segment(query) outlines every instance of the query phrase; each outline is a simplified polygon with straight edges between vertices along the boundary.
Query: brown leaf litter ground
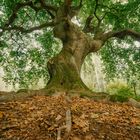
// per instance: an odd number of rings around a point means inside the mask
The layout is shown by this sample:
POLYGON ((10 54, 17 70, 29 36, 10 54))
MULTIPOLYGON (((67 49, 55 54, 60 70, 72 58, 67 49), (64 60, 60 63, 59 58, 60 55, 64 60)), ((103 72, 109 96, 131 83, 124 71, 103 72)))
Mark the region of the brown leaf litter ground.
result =
MULTIPOLYGON (((71 111, 72 122, 72 126, 70 134, 68 139, 71 140, 140 140, 140 110, 125 103, 121 104, 122 103, 115 103, 99 101, 95 101, 90 99, 77 97, 72 97, 69 105, 66 101, 64 96, 35 96, 25 100, 21 100, 9 102, 3 103, 5 102, 0 102, 0 140, 57 140, 58 134, 58 128, 59 128, 65 125, 66 117, 66 112, 69 107, 71 111)), ((64 128, 61 133, 61 140, 67 131, 64 128)))

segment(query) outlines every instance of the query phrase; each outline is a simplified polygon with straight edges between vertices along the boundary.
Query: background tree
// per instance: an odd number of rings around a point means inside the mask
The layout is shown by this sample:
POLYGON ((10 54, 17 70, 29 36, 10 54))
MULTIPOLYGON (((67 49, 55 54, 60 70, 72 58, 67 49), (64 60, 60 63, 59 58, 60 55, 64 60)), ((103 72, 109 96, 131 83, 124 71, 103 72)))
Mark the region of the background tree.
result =
POLYGON ((140 48, 133 43, 133 39, 139 41, 140 39, 139 26, 140 28, 139 22, 140 4, 139 0, 129 0, 124 3, 110 0, 72 0, 63 0, 65 1, 55 0, 50 1, 44 0, 3 0, 0 4, 2 18, 0 20, 1 52, 1 61, 4 68, 8 75, 8 80, 18 81, 22 81, 24 86, 27 81, 32 82, 29 80, 42 76, 46 79, 47 71, 47 65, 49 70, 50 79, 46 88, 60 90, 80 90, 78 89, 87 90, 80 77, 80 73, 81 67, 86 56, 91 53, 99 51, 106 65, 107 72, 110 77, 113 77, 119 70, 119 74, 122 72, 120 67, 127 67, 127 74, 133 73, 137 73, 140 68, 139 58, 140 48), (54 56, 52 49, 57 43, 56 38, 61 40, 63 46, 61 52, 47 62, 47 58, 54 56), (42 45, 36 49, 29 47, 26 48, 27 44, 33 39, 39 41, 42 45), (124 46, 116 45, 121 42, 119 41, 124 40, 123 42, 131 45, 124 46), (11 49, 7 46, 11 46, 14 41, 16 48, 11 49), (28 63, 30 63, 29 71, 25 69, 28 63), (73 22, 73 18, 75 18, 76 23, 73 22), (5 48, 10 51, 4 51, 5 48), (10 73, 14 71, 14 75, 10 73), (121 59, 121 66, 119 64, 121 59))

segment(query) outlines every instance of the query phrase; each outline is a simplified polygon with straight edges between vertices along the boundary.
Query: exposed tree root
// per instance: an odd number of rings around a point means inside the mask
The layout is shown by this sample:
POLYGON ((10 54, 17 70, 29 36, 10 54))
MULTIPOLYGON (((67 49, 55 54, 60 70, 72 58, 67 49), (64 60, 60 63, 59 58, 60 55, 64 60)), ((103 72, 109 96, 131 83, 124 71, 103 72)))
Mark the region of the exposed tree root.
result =
POLYGON ((62 140, 61 135, 61 131, 64 129, 66 129, 66 132, 63 138, 63 140, 68 140, 68 139, 70 135, 72 124, 72 120, 70 107, 70 103, 71 101, 69 97, 67 96, 65 96, 65 99, 68 106, 68 108, 66 112, 66 125, 63 126, 58 128, 57 135, 57 140, 62 140))
POLYGON ((140 102, 139 102, 134 99, 130 98, 129 100, 129 104, 137 108, 140 108, 140 102))
POLYGON ((14 101, 17 100, 23 99, 34 96, 35 95, 47 95, 47 91, 46 93, 45 89, 40 89, 42 90, 22 90, 18 92, 9 92, 5 93, 7 92, 1 93, 0 94, 0 102, 14 101))

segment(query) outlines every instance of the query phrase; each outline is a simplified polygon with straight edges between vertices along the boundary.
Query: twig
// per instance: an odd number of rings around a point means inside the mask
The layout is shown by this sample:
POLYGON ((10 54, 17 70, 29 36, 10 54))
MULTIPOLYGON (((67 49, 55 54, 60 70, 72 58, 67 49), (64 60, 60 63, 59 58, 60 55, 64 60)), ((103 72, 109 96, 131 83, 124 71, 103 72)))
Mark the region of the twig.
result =
POLYGON ((57 135, 57 140, 61 140, 61 131, 64 129, 66 129, 66 132, 63 139, 66 140, 69 138, 71 130, 72 124, 71 112, 70 107, 70 103, 71 101, 69 97, 67 95, 65 99, 69 107, 67 111, 66 112, 66 125, 63 126, 58 128, 57 135))
POLYGON ((66 127, 66 125, 63 126, 58 128, 57 135, 57 140, 61 140, 61 130, 65 129, 66 127))
POLYGON ((69 108, 66 112, 66 134, 64 136, 64 140, 67 140, 70 134, 72 125, 71 116, 71 110, 69 108))

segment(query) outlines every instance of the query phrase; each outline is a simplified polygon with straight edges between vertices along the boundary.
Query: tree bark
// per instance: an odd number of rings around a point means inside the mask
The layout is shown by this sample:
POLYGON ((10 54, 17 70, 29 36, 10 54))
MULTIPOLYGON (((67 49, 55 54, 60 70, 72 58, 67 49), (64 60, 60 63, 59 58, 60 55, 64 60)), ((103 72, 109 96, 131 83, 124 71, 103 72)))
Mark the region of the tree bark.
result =
POLYGON ((51 59, 48 63, 48 68, 50 76, 50 80, 48 83, 47 88, 59 89, 70 90, 77 90, 82 89, 86 90, 88 89, 82 81, 80 75, 81 67, 83 63, 86 56, 91 52, 96 52, 102 46, 102 42, 99 40, 94 40, 87 35, 81 31, 81 29, 70 21, 66 21, 68 20, 64 21, 63 21, 54 28, 54 35, 61 40, 63 44, 63 48, 59 55, 51 59))

